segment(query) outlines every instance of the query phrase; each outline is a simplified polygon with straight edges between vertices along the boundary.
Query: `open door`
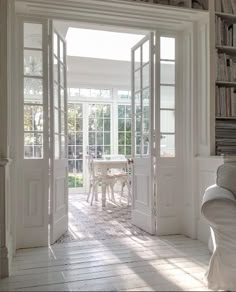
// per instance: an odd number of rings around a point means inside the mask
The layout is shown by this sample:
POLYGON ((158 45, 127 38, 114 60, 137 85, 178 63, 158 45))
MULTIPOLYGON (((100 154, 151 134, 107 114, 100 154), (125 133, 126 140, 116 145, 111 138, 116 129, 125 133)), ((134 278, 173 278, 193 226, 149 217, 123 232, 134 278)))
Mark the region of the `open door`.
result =
POLYGON ((50 236, 51 245, 68 230, 68 182, 67 184, 68 174, 67 147, 67 76, 66 53, 66 43, 63 37, 58 33, 54 27, 53 22, 50 22, 50 36, 51 40, 50 53, 50 122, 50 176, 51 180, 50 191, 50 211, 51 215, 50 236))
POLYGON ((132 216, 132 223, 143 230, 151 234, 155 234, 155 217, 153 213, 154 201, 154 185, 155 159, 154 155, 155 151, 154 134, 154 33, 151 33, 140 41, 136 46, 132 48, 132 112, 133 119, 132 123, 133 167, 133 193, 132 216))

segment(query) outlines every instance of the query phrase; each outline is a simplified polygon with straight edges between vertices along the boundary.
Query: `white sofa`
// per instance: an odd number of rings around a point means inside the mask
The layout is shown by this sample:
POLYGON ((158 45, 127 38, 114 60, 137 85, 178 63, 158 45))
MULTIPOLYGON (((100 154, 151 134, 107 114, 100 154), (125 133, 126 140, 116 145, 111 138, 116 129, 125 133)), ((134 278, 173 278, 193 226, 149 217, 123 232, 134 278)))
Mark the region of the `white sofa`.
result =
POLYGON ((202 215, 207 221, 211 227, 214 250, 209 264, 209 268, 207 274, 208 287, 213 290, 225 290, 236 291, 236 163, 226 163, 220 166, 217 171, 217 181, 215 185, 207 189, 204 195, 201 211, 202 215))

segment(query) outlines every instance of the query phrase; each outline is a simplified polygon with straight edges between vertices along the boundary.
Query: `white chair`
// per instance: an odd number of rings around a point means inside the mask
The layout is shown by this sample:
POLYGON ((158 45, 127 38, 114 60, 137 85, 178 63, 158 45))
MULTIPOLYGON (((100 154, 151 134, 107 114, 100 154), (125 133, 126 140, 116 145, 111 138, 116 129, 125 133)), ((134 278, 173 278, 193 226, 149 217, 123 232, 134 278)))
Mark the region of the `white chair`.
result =
MULTIPOLYGON (((111 172, 114 177, 116 181, 116 183, 120 183, 121 185, 120 200, 120 204, 123 196, 124 198, 124 190, 125 186, 127 187, 128 191, 128 193, 127 204, 130 205, 131 199, 131 183, 130 181, 129 166, 127 162, 127 168, 125 169, 112 169, 112 172, 111 172)), ((125 159, 127 160, 126 157, 125 159)))
POLYGON ((93 162, 93 158, 90 156, 87 157, 88 161, 89 179, 89 190, 87 200, 88 203, 91 195, 92 193, 91 205, 93 204, 94 198, 98 201, 98 188, 99 184, 105 184, 106 186, 106 192, 108 195, 109 200, 114 201, 115 203, 114 191, 114 187, 116 180, 116 179, 113 175, 109 174, 105 175, 107 176, 102 175, 102 173, 100 169, 93 162), (110 192, 109 187, 111 190, 111 195, 110 197, 110 192))
POLYGON ((207 275, 208 287, 213 290, 236 291, 236 163, 226 163, 218 168, 217 175, 217 184, 207 189, 204 195, 201 210, 202 215, 207 221, 211 228, 214 248, 213 253, 211 258, 207 275))

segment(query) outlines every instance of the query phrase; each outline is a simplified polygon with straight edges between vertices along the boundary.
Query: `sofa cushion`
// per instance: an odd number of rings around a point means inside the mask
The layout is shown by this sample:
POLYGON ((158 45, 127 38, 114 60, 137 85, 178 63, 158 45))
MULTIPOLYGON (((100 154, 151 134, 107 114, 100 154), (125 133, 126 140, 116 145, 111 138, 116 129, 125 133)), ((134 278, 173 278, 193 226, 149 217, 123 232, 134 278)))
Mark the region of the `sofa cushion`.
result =
POLYGON ((217 185, 230 191, 234 194, 235 198, 236 196, 236 163, 225 163, 218 168, 217 173, 217 185))

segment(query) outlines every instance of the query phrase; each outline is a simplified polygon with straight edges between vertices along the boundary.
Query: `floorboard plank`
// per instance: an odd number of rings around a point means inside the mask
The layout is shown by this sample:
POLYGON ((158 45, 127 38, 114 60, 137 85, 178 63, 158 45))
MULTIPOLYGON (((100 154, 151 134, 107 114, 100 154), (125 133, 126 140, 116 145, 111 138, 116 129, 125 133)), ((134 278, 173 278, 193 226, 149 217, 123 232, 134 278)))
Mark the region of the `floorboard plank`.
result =
POLYGON ((100 242, 96 244, 89 242, 90 244, 86 246, 80 242, 73 242, 73 244, 62 244, 47 248, 24 250, 18 252, 13 264, 13 276, 7 279, 0 281, 0 291, 118 291, 196 291, 207 290, 204 280, 204 275, 207 268, 210 257, 208 249, 202 243, 187 238, 183 236, 172 236, 170 237, 152 238, 145 242, 128 239, 124 240, 118 240, 100 242))

